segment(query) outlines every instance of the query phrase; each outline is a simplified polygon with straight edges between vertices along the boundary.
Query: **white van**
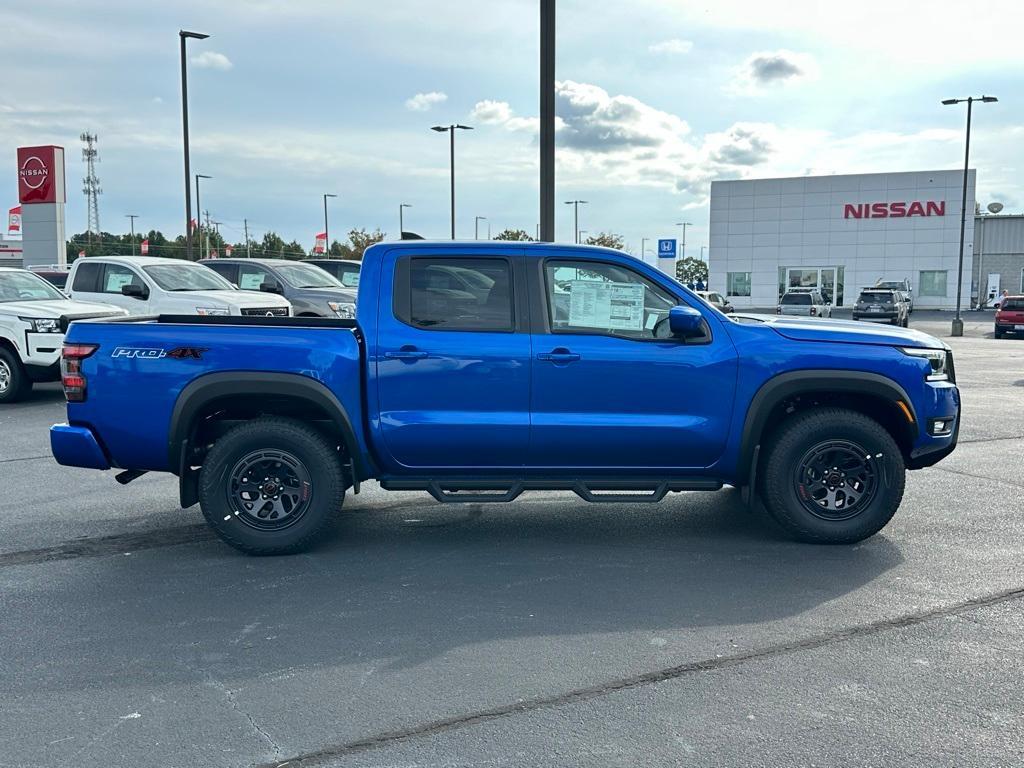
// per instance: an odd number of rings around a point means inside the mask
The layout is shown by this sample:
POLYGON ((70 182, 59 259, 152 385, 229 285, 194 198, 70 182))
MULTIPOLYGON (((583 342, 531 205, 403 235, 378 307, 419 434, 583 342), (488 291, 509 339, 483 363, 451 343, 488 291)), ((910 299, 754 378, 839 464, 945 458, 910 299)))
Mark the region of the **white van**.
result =
POLYGON ((172 258, 121 256, 79 258, 74 263, 66 286, 72 299, 110 304, 123 308, 131 315, 233 315, 290 316, 291 304, 281 296, 267 292, 241 291, 208 267, 195 263, 172 258))

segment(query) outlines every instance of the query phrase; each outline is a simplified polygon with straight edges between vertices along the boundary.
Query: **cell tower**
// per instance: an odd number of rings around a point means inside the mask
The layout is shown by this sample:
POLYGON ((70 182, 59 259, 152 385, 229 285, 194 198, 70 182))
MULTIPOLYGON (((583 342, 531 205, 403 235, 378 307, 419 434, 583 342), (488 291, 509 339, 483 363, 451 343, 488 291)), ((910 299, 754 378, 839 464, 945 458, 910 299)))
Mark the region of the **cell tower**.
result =
POLYGON ((90 243, 94 234, 100 238, 100 228, 98 208, 98 197, 102 192, 95 170, 95 165, 99 160, 96 145, 98 138, 95 134, 85 132, 80 135, 80 139, 86 145, 82 150, 82 158, 86 165, 86 175, 83 179, 83 193, 87 199, 87 211, 88 217, 87 228, 90 243))

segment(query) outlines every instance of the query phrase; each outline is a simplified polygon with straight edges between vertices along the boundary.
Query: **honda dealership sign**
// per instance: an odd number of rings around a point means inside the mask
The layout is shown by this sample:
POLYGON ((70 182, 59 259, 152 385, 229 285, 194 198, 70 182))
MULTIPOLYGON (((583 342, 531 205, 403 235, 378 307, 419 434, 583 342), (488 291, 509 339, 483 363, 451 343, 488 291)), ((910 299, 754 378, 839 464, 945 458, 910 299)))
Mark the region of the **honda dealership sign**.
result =
POLYGON ((22 233, 23 261, 25 266, 57 264, 66 264, 65 224, 65 184, 64 151, 60 146, 45 145, 17 148, 17 169, 20 210, 20 224, 22 233))
POLYGON ((55 146, 19 147, 17 154, 19 200, 23 204, 46 203, 64 203, 66 199, 64 175, 64 157, 63 148, 55 146))

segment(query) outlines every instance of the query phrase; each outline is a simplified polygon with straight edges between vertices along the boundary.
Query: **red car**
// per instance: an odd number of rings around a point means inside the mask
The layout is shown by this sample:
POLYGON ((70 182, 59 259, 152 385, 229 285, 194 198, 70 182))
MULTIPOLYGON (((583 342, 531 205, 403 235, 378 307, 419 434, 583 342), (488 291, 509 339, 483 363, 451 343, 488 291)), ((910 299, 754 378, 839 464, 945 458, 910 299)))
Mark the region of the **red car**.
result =
POLYGON ((996 338, 1001 338, 1008 333, 1024 336, 1024 295, 1008 296, 1003 299, 995 316, 994 334, 996 338))

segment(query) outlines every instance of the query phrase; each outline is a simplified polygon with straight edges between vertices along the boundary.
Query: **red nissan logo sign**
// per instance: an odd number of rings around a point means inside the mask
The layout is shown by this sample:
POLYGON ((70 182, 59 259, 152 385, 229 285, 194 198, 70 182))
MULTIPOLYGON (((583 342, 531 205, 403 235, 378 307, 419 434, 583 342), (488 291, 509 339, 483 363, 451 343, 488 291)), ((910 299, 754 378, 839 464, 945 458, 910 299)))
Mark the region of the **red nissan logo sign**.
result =
POLYGON ((49 170, 43 160, 37 156, 33 155, 26 159, 19 171, 22 182, 29 188, 34 190, 40 189, 47 180, 49 176, 49 170))

